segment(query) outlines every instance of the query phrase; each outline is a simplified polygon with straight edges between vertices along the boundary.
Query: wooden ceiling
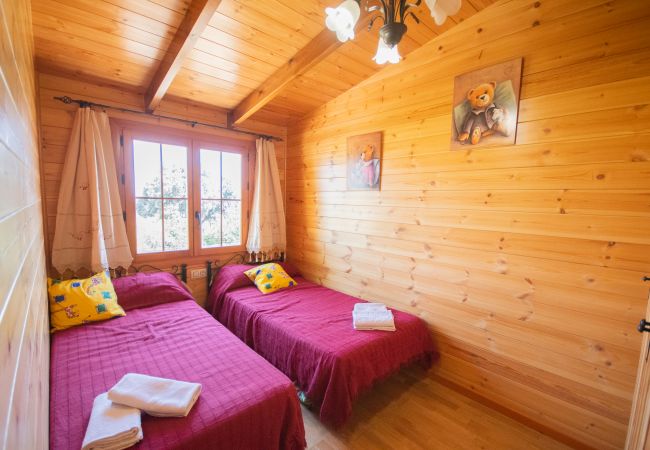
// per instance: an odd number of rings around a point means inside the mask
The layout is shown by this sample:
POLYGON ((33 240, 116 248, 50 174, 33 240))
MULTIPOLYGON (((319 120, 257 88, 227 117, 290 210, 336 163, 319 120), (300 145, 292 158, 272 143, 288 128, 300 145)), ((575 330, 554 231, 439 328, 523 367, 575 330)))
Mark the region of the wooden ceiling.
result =
MULTIPOLYGON (((91 81, 107 82, 142 94, 147 108, 154 111, 161 98, 187 99, 232 111, 236 125, 249 118, 277 124, 286 124, 334 98, 382 68, 371 59, 376 51, 379 23, 368 33, 361 18, 355 40, 341 45, 324 26, 325 7, 337 5, 341 0, 32 0, 32 6, 37 68, 44 72, 61 74, 91 81)), ((405 56, 431 39, 487 6, 495 0, 463 0, 461 11, 440 27, 435 25, 424 2, 416 11, 420 24, 410 22, 407 34, 399 45, 400 53, 405 56)))

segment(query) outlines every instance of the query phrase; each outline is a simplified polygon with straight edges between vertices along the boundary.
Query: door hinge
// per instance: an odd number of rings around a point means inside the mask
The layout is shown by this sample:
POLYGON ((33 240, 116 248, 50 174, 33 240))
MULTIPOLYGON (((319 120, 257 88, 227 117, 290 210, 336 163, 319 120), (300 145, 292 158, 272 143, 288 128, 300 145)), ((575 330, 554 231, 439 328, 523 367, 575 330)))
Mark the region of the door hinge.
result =
POLYGON ((123 174, 121 174, 121 184, 125 184, 125 175, 123 174))
POLYGON ((126 219, 127 215, 125 211, 123 211, 123 220, 126 221, 126 219))
POLYGON ((121 134, 119 138, 120 145, 123 147, 124 145, 124 136, 121 134))

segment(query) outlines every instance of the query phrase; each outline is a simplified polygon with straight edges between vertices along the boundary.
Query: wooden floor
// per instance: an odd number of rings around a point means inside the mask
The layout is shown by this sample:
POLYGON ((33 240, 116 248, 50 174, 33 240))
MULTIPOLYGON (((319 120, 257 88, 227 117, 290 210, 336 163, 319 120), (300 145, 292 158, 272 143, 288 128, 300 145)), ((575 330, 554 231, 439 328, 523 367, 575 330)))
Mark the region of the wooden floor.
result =
POLYGON ((455 449, 533 449, 548 450, 569 448, 547 436, 539 433, 429 378, 425 378, 419 370, 404 371, 377 386, 355 404, 353 417, 342 430, 332 431, 321 424, 314 413, 303 407, 303 411, 308 449, 455 449))

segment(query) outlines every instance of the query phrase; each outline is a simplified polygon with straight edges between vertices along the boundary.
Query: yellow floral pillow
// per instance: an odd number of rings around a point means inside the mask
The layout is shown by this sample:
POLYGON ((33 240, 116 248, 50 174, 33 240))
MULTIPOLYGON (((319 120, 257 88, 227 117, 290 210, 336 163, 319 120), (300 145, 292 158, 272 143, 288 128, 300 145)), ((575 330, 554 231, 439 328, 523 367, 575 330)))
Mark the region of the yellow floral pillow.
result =
POLYGON ((51 327, 52 332, 58 331, 89 322, 106 320, 113 317, 127 315, 119 304, 110 278, 104 271, 85 279, 55 280, 48 278, 48 289, 50 309, 51 327))
POLYGON ((249 279, 254 282, 258 289, 264 294, 268 294, 287 287, 298 285, 284 270, 281 265, 274 263, 268 263, 256 267, 244 272, 249 279))

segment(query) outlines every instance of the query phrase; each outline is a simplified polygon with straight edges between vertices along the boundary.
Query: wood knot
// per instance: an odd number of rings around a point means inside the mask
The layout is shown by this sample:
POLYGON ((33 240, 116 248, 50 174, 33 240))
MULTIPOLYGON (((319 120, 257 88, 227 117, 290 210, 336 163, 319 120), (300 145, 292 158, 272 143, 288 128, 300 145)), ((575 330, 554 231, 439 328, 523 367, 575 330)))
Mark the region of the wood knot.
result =
POLYGON ((596 179, 601 180, 605 178, 605 175, 603 174, 598 174, 596 177, 596 179))
POLYGON ((482 33, 483 30, 480 26, 477 30, 477 33, 482 33))
POLYGON ((537 1, 533 4, 534 8, 539 8, 541 6, 541 2, 539 1, 537 1))
POLYGON ((532 24, 532 27, 536 27, 540 25, 540 21, 539 20, 535 20, 532 24))

